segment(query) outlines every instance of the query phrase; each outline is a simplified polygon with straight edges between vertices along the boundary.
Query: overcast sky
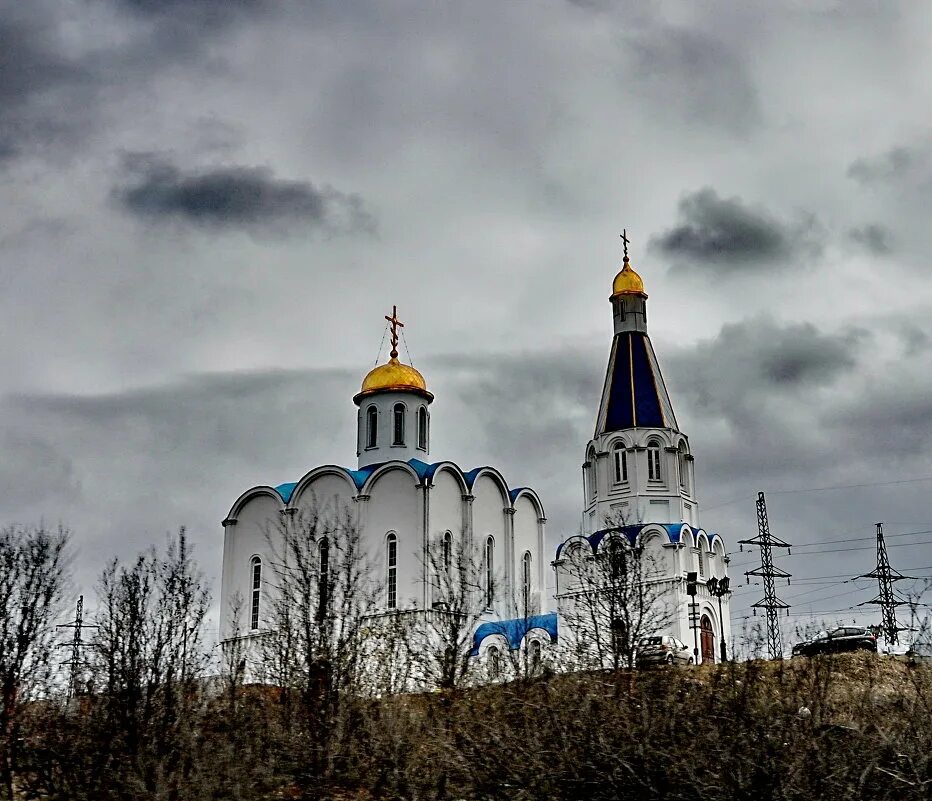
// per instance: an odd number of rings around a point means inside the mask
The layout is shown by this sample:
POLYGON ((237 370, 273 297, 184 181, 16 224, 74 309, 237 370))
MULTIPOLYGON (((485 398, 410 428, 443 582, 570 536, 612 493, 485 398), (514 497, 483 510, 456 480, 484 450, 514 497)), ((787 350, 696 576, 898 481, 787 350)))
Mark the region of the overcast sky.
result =
MULTIPOLYGON (((107 557, 128 557, 183 524, 218 595, 223 517, 243 489, 295 480, 318 463, 355 464, 355 392, 379 350, 385 315, 397 303, 413 359, 434 392, 432 458, 498 466, 513 486, 533 485, 544 498, 552 541, 576 529, 581 501, 580 465, 593 427, 611 336, 610 285, 620 263, 620 229, 630 232, 632 261, 649 293, 650 329, 680 423, 692 443, 703 525, 729 542, 755 535, 755 491, 767 490, 772 532, 802 546, 780 564, 798 577, 848 576, 871 569, 873 522, 887 521, 892 564, 915 575, 932 575, 932 531, 930 500, 932 471, 932 281, 927 260, 932 244, 932 9, 925 3, 812 0, 793 2, 414 2, 293 0, 0 0, 0 442, 0 495, 3 523, 63 522, 75 531, 77 590, 88 591, 107 557), (871 484, 806 493, 787 490, 871 484)), ((840 609, 872 597, 870 584, 795 584, 779 591, 798 613, 840 609)), ((760 590, 753 587, 733 599, 737 619, 760 590)), ((735 553, 732 571, 738 584, 752 557, 735 553)), ((872 614, 855 610, 818 616, 868 621, 872 614)))

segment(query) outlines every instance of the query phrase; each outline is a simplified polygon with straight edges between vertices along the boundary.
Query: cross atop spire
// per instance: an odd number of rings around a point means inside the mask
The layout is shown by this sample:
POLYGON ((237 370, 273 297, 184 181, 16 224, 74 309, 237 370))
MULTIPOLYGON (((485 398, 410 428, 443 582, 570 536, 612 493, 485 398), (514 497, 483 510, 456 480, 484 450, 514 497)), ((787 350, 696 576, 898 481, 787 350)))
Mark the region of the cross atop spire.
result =
POLYGON ((620 235, 623 241, 624 245, 624 257, 623 261, 627 264, 629 262, 628 251, 628 245, 630 241, 626 235, 626 229, 623 229, 623 233, 624 234, 620 235))
POLYGON ((393 304, 393 309, 391 317, 385 315, 385 319, 391 324, 391 341, 392 349, 390 355, 393 359, 398 357, 398 353, 397 346, 399 341, 398 334, 398 329, 404 327, 404 325, 397 316, 397 306, 393 304))

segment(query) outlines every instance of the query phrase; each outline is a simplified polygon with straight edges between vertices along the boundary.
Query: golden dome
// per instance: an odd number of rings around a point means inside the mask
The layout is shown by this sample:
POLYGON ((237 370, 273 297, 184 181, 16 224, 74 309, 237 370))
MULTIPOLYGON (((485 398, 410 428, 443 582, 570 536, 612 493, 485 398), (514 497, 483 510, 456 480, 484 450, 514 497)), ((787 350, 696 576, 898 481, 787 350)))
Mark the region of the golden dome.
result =
POLYGON ((420 372, 412 366, 400 362, 397 357, 392 356, 387 363, 377 366, 368 373, 362 383, 361 390, 353 399, 357 401, 363 397, 385 391, 413 391, 421 394, 432 400, 433 396, 427 389, 426 382, 420 372))
POLYGON ((631 294, 646 296, 643 282, 639 274, 632 269, 626 256, 623 268, 616 276, 613 283, 613 289, 612 296, 631 294))

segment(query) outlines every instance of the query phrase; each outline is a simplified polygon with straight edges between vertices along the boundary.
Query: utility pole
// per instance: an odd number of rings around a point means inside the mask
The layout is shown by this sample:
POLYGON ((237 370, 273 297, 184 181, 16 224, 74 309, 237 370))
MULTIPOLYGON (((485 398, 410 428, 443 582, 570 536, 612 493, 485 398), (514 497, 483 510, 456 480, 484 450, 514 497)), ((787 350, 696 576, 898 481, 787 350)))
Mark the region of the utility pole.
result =
POLYGON ((876 523, 876 566, 872 572, 857 578, 876 578, 878 582, 878 596, 863 604, 874 604, 880 606, 882 615, 882 629, 888 648, 892 645, 898 644, 898 632, 904 629, 898 625, 895 614, 896 607, 905 603, 894 591, 893 582, 906 578, 890 566, 884 539, 882 523, 876 523))
POLYGON ((83 622, 83 594, 77 599, 75 617, 72 622, 58 625, 57 628, 72 628, 74 632, 70 643, 61 643, 58 647, 71 647, 71 656, 66 664, 69 664, 69 679, 68 700, 79 692, 78 684, 81 662, 80 649, 87 644, 82 639, 82 632, 84 628, 96 628, 96 626, 83 622))
POLYGON ((760 547, 761 566, 745 573, 749 585, 751 576, 762 578, 764 586, 764 598, 751 605, 753 610, 760 608, 766 610, 768 645, 771 659, 781 659, 783 655, 782 635, 778 618, 779 611, 790 607, 776 596, 774 578, 786 578, 788 585, 791 574, 773 566, 771 549, 775 547, 790 549, 790 544, 771 535, 770 531, 764 492, 759 492, 757 502, 758 534, 756 538, 739 541, 742 552, 745 544, 760 547))

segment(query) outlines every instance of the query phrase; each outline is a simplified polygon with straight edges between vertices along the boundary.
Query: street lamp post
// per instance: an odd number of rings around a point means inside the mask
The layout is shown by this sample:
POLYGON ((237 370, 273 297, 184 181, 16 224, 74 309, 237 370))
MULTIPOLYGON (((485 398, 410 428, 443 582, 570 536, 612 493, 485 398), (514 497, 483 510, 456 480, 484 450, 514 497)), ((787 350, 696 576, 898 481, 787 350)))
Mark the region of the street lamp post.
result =
POLYGON ((720 658, 721 662, 727 661, 727 652, 724 629, 724 622, 722 608, 722 598, 730 593, 729 587, 730 580, 727 576, 720 579, 712 577, 707 582, 707 588, 710 594, 718 599, 718 603, 720 626, 720 658))

